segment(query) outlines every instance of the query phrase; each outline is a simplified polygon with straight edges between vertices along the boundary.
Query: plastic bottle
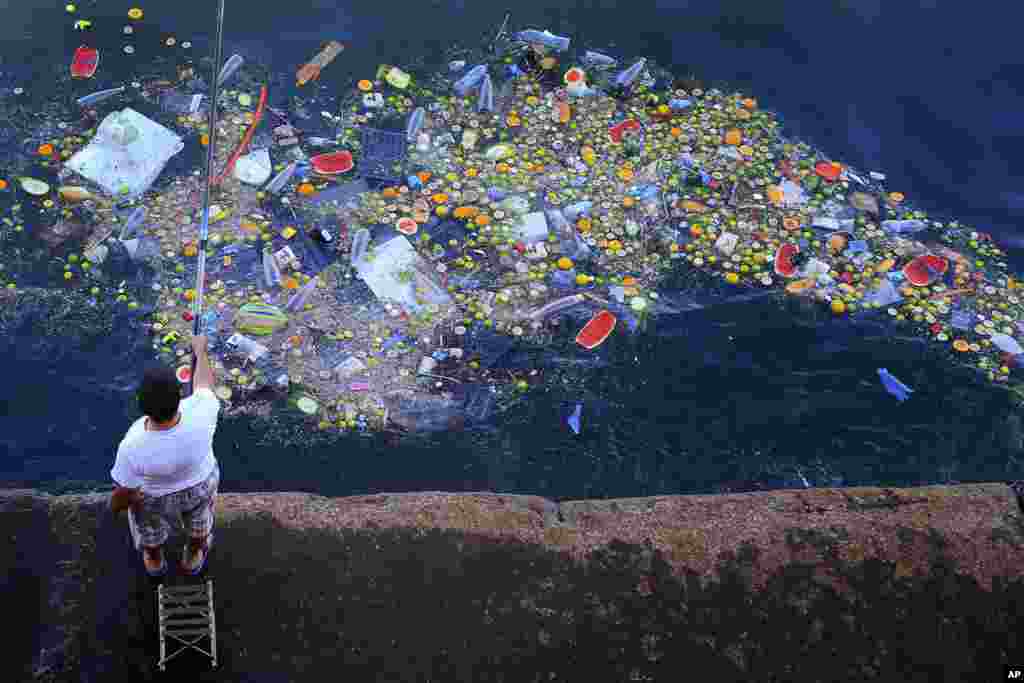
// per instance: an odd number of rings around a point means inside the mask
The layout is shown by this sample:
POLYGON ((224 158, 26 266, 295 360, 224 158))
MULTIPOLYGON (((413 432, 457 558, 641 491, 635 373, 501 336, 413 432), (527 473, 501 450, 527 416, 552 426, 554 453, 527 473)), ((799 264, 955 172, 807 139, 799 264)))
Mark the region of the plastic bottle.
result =
POLYGON ((493 85, 489 73, 485 73, 480 88, 477 105, 477 112, 493 112, 494 108, 494 100, 493 85))
POLYGON ((268 246, 264 248, 262 262, 263 260, 264 277, 267 287, 270 288, 281 284, 282 280, 282 276, 276 261, 271 252, 271 248, 268 246))
POLYGON ((412 142, 416 140, 424 121, 426 110, 422 107, 418 107, 409 117, 406 129, 406 137, 408 142, 412 142))
POLYGON ((218 76, 218 87, 223 85, 226 81, 232 77, 244 63, 244 58, 237 54, 234 54, 226 61, 218 76))
POLYGON ((318 281, 317 277, 312 277, 310 281, 297 291, 289 300, 284 309, 287 312, 300 312, 304 307, 310 296, 317 286, 318 281))
POLYGON ((368 248, 371 235, 369 229, 363 228, 354 233, 352 242, 350 262, 352 267, 358 270, 364 262, 365 256, 368 248))
POLYGON ((477 85, 487 74, 487 66, 482 64, 474 67, 457 81, 453 84, 453 89, 460 97, 464 97, 468 91, 477 85))
POLYGON ((528 317, 532 320, 538 321, 577 305, 585 301, 586 297, 582 294, 576 294, 554 300, 530 313, 528 317))
POLYGON ((642 71, 646 63, 646 59, 642 58, 627 69, 619 73, 615 78, 614 84, 619 87, 628 87, 636 80, 642 71))
POLYGON ((275 194, 281 191, 294 175, 298 167, 298 163, 294 161, 290 163, 269 182, 266 187, 266 191, 275 194))
POLYGON ((146 214, 145 207, 139 206, 128 217, 120 233, 119 240, 124 241, 133 237, 136 231, 145 218, 146 214))
POLYGON ((592 51, 587 51, 582 59, 586 65, 606 68, 610 68, 618 65, 618 61, 613 58, 598 52, 592 51))
POLYGON ((244 354, 252 361, 256 361, 266 357, 269 353, 269 349, 256 341, 239 333, 235 333, 224 342, 228 348, 234 351, 244 354))
POLYGON ((567 50, 571 42, 570 38, 555 35, 546 30, 544 31, 531 29, 518 32, 515 35, 516 39, 523 42, 535 44, 541 44, 558 51, 563 52, 567 50))
POLYGON ((881 227, 887 232, 891 234, 913 234, 924 230, 928 227, 926 222, 919 220, 887 220, 882 222, 881 227))

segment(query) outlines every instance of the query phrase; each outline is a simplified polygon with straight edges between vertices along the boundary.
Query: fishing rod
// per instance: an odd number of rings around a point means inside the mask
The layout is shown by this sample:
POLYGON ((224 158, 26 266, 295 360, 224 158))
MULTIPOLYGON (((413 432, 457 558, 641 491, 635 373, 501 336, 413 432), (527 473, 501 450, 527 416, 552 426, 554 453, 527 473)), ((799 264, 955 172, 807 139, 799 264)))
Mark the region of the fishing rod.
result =
MULTIPOLYGON (((193 336, 198 336, 200 332, 203 303, 206 257, 209 227, 210 197, 216 134, 217 108, 219 84, 219 69, 221 68, 223 47, 223 29, 225 10, 225 0, 219 0, 213 69, 211 85, 211 98, 208 121, 209 135, 205 172, 203 182, 202 205, 202 216, 199 234, 198 262, 193 315, 193 336)), ((187 387, 187 393, 191 396, 197 358, 193 351, 190 377, 187 387)))

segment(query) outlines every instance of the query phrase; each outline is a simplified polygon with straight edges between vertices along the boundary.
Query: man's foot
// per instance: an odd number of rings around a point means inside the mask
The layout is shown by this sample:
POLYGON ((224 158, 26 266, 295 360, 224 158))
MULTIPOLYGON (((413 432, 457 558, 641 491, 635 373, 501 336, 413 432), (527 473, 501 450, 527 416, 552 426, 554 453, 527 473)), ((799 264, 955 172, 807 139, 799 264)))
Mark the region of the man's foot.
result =
POLYGON ((143 551, 143 561, 145 569, 150 576, 160 576, 164 574, 167 568, 161 547, 151 548, 146 547, 143 551))
POLYGON ((182 559, 181 568, 186 574, 195 575, 199 573, 205 566, 209 550, 209 543, 212 538, 212 534, 208 536, 200 538, 191 538, 189 544, 187 545, 182 559))

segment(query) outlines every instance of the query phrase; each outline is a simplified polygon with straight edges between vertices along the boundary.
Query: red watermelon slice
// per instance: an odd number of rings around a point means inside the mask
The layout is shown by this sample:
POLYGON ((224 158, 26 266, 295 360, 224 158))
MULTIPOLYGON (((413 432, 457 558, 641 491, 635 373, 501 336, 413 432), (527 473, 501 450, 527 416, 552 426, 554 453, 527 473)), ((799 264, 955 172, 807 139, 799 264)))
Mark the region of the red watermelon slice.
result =
POLYGON ((188 366, 180 366, 176 371, 176 376, 179 382, 186 384, 191 380, 191 368, 188 366))
POLYGON ((98 67, 99 57, 99 53, 97 49, 89 47, 83 45, 76 49, 71 66, 71 73, 74 78, 89 78, 94 75, 98 67))
POLYGON ((834 162, 820 162, 816 164, 815 168, 816 174, 828 181, 835 181, 839 176, 842 170, 841 164, 834 162))
POLYGON ((635 131, 640 129, 640 123, 633 119, 628 119, 610 128, 609 131, 612 140, 617 143, 621 143, 624 135, 626 131, 635 131))
POLYGON ((341 152, 328 153, 315 156, 310 159, 310 163, 316 172, 323 175, 334 175, 350 171, 354 165, 352 154, 348 151, 339 151, 341 152))
POLYGON ((948 268, 948 261, 941 257, 929 253, 915 258, 902 269, 905 278, 912 284, 916 286, 928 286, 943 276, 948 268))
POLYGON ((785 243, 780 246, 776 254, 774 264, 774 269, 776 274, 782 277, 792 277, 797 273, 797 268, 793 261, 794 257, 800 252, 800 247, 792 243, 785 243))
POLYGON ((576 343, 589 350, 594 348, 603 343, 614 329, 616 325, 617 321, 616 317, 608 311, 604 310, 598 313, 581 329, 576 338, 576 343))

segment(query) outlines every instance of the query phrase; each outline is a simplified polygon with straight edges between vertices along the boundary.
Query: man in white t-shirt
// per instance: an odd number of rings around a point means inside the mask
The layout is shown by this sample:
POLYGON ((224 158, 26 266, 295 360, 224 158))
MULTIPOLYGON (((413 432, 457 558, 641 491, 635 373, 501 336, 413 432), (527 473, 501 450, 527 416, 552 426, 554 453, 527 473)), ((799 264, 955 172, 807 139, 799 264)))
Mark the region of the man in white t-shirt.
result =
POLYGON ((111 475, 117 485, 111 499, 111 507, 115 514, 127 508, 136 550, 142 550, 145 569, 153 577, 163 576, 168 568, 162 549, 173 525, 180 527, 183 520, 190 539, 182 558, 181 570, 186 574, 197 575, 205 568, 212 537, 214 500, 219 482, 219 466, 211 448, 221 404, 213 391, 214 379, 207 352, 206 336, 196 336, 191 343, 197 356, 192 396, 182 400, 180 385, 173 370, 163 366, 146 371, 138 394, 143 416, 134 422, 121 442, 111 475))

